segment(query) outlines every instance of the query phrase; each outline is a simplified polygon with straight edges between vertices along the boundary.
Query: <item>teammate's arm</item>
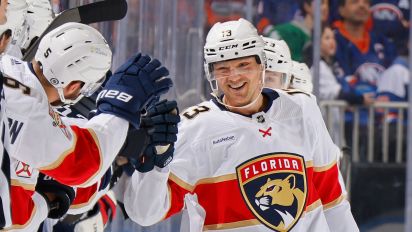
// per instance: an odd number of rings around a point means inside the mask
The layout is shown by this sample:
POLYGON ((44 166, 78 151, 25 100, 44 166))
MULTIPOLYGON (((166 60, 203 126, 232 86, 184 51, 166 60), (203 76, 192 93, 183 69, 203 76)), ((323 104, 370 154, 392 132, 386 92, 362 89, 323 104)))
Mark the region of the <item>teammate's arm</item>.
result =
POLYGON ((345 187, 339 168, 340 149, 334 144, 327 130, 318 106, 313 104, 311 116, 310 117, 313 125, 314 137, 313 174, 313 181, 318 194, 322 203, 327 222, 331 231, 345 232, 346 231, 359 231, 350 209, 350 205, 346 198, 347 198, 347 193, 345 187))
POLYGON ((118 69, 106 85, 98 101, 98 110, 100 114, 94 117, 82 127, 75 125, 65 125, 57 114, 49 107, 47 101, 42 93, 27 89, 25 85, 15 86, 5 85, 6 97, 6 130, 10 137, 7 136, 9 153, 17 159, 22 160, 62 183, 71 186, 88 186, 99 180, 109 167, 123 145, 130 123, 137 128, 139 124, 141 111, 161 94, 167 92, 171 85, 171 80, 163 77, 168 75, 168 71, 156 60, 152 60, 147 56, 143 56, 139 54, 131 59, 118 69), (23 99, 22 95, 27 95, 23 99))

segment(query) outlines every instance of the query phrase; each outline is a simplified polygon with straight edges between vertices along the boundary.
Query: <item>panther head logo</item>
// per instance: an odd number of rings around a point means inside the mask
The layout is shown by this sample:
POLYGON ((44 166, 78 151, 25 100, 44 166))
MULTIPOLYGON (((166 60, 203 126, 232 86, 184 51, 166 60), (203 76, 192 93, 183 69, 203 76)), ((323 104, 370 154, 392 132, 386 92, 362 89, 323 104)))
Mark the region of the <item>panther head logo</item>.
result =
POLYGON ((237 166, 237 174, 239 186, 242 196, 248 208, 252 212, 256 219, 269 228, 274 231, 283 232, 291 230, 299 220, 304 211, 308 190, 307 186, 305 161, 302 155, 297 154, 281 152, 270 153, 257 156, 237 166))
POLYGON ((297 205, 291 209, 296 208, 300 209, 304 205, 305 194, 298 188, 296 188, 296 178, 294 174, 291 174, 284 179, 276 179, 272 180, 268 178, 266 183, 262 186, 255 196, 255 203, 262 211, 271 210, 274 214, 278 214, 282 219, 276 227, 282 230, 286 230, 294 221, 298 213, 296 210, 289 212, 288 209, 291 210, 290 206, 297 205), (282 208, 286 208, 283 211, 282 208))

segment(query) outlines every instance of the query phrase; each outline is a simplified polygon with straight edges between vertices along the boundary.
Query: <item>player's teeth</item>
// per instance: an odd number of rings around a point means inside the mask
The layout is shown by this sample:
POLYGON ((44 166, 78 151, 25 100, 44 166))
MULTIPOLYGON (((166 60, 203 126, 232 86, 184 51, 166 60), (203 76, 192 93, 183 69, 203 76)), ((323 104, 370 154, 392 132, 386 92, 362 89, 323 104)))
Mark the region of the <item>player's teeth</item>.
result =
POLYGON ((232 88, 239 88, 244 85, 243 84, 242 82, 241 84, 235 85, 231 85, 232 88))

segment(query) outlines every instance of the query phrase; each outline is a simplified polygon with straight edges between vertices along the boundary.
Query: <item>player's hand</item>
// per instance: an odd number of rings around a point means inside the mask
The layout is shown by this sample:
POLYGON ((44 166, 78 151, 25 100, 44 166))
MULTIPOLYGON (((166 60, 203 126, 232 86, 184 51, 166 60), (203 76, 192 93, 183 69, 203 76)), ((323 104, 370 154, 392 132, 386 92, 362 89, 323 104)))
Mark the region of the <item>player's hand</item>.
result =
POLYGON ((108 81, 103 89, 99 94, 97 100, 98 113, 105 113, 112 114, 125 119, 129 121, 135 128, 139 127, 141 111, 158 99, 160 95, 166 93, 172 85, 172 82, 170 78, 165 77, 169 75, 169 71, 156 59, 151 59, 149 56, 138 54, 130 59, 118 69, 108 81))
POLYGON ((146 147, 135 165, 136 170, 143 172, 147 172, 151 170, 156 166, 162 168, 169 164, 173 158, 174 144, 176 142, 178 130, 177 125, 180 121, 180 117, 179 115, 176 101, 170 101, 164 100, 147 109, 147 114, 143 117, 141 127, 146 131, 148 140, 146 147))
POLYGON ((75 197, 75 193, 74 189, 68 186, 62 184, 54 180, 50 177, 41 173, 40 172, 35 189, 35 190, 44 197, 48 204, 49 208, 49 212, 48 217, 50 218, 57 219, 63 216, 68 210, 75 197))

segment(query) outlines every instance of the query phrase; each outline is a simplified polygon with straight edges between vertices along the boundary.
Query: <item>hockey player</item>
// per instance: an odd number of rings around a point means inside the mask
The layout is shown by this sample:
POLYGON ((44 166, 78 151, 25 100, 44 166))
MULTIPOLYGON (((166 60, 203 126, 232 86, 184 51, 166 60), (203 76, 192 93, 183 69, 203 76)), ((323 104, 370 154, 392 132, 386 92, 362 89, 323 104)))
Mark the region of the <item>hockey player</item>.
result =
POLYGON ((265 87, 277 89, 287 89, 290 84, 290 71, 292 67, 292 63, 290 51, 288 46, 285 41, 273 39, 268 37, 262 37, 264 41, 265 45, 264 49, 267 60, 267 63, 265 75, 265 87))
POLYGON ((267 59, 267 65, 265 75, 265 87, 276 89, 297 89, 303 91, 307 93, 312 93, 313 87, 311 74, 309 69, 306 64, 293 61, 291 59, 289 48, 286 43, 282 40, 277 40, 267 37, 262 37, 265 43, 265 47, 264 48, 267 59))
MULTIPOLYGON (((50 219, 41 224, 44 232, 53 230, 58 231, 65 229, 65 231, 103 231, 103 229, 114 216, 116 207, 116 201, 111 194, 106 193, 110 186, 109 183, 112 178, 112 172, 110 169, 101 180, 91 186, 83 188, 79 187, 72 190, 70 187, 63 185, 44 175, 40 174, 34 187, 36 191, 41 193, 50 191, 53 188, 53 193, 58 194, 62 199, 59 209, 48 215, 50 219), (53 220, 61 217, 67 210, 67 214, 60 221, 53 220)), ((179 116, 171 114, 168 112, 176 108, 176 102, 172 101, 161 101, 153 107, 149 108, 150 113, 142 117, 142 123, 138 131, 133 130, 129 130, 126 143, 120 152, 118 158, 131 159, 142 150, 146 147, 150 147, 161 144, 172 144, 176 139, 177 130, 176 125, 179 120, 179 116), (157 112, 152 111, 157 108, 157 112)), ((18 185, 13 184, 27 181, 28 177, 25 172, 21 172, 21 168, 16 168, 13 164, 11 168, 12 177, 11 182, 12 202, 13 211, 13 228, 18 228, 23 231, 36 229, 42 221, 39 216, 43 213, 33 206, 39 201, 30 189, 23 189, 18 185)), ((66 120, 67 116, 78 118, 77 125, 86 123, 88 115, 81 116, 82 112, 72 108, 63 107, 59 108, 59 112, 62 116, 62 120, 66 120)), ((121 169, 134 168, 132 163, 116 168, 116 174, 121 169)), ((95 109, 93 101, 90 105, 82 104, 85 110, 89 106, 88 111, 95 109)), ((27 167, 30 173, 36 172, 33 168, 27 167)), ((95 93, 90 99, 95 99, 95 93)), ((37 177, 32 174, 32 179, 37 177)))
POLYGON ((124 198, 126 210, 131 219, 142 225, 150 225, 184 210, 183 221, 193 231, 211 230, 232 231, 359 231, 350 211, 350 206, 345 197, 346 191, 340 177, 337 161, 340 151, 331 141, 324 124, 320 124, 312 118, 322 118, 318 108, 312 108, 310 114, 282 91, 263 89, 265 65, 264 43, 254 27, 244 19, 239 20, 215 24, 208 33, 204 50, 205 58, 205 71, 214 93, 215 99, 190 108, 183 112, 173 161, 165 169, 156 168, 148 173, 134 172, 126 189, 124 198))
MULTIPOLYGON (((169 78, 158 79, 168 75, 168 71, 156 60, 151 60, 146 56, 137 55, 124 64, 107 83, 98 101, 98 114, 82 126, 70 124, 70 120, 62 120, 52 109, 49 104, 72 103, 80 99, 82 95, 89 95, 100 86, 105 72, 111 67, 111 52, 104 38, 92 27, 75 23, 68 23, 48 33, 42 40, 34 61, 29 64, 9 56, 3 56, 1 67, 4 78, 4 91, 2 103, 3 128, 9 132, 3 134, 5 150, 4 157, 23 162, 23 170, 28 174, 27 164, 37 169, 64 184, 72 186, 86 186, 98 183, 123 145, 130 123, 135 127, 139 127, 140 111, 172 85, 169 78), (35 139, 38 134, 44 138, 35 139)), ((39 201, 42 206, 36 205, 38 210, 45 209, 46 216, 52 212, 48 212, 47 205, 59 206, 62 202, 51 187, 44 195, 53 197, 45 198, 39 201), (44 199, 51 201, 46 203, 44 199)), ((33 183, 30 179, 27 183, 15 183, 20 187, 34 190, 33 183)))

